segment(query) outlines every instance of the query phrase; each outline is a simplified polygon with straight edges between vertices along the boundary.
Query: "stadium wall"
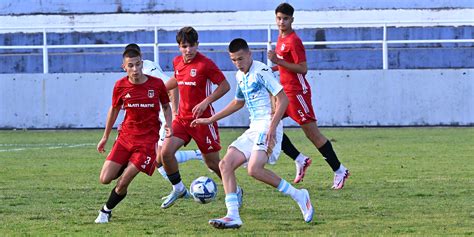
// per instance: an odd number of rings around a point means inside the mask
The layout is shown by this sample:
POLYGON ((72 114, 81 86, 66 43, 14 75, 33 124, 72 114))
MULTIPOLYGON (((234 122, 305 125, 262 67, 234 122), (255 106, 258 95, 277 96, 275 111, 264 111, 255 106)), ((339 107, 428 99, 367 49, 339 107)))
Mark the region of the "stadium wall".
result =
MULTIPOLYGON (((474 69, 431 69, 429 70, 379 70, 341 71, 310 71, 307 76, 312 88, 313 103, 320 126, 393 126, 474 125, 474 69)), ((110 105, 113 84, 123 73, 74 73, 70 74, 0 74, 0 129, 22 128, 91 128, 104 127, 107 110, 110 105)), ((234 115, 221 121, 220 125, 225 127, 248 126, 248 114, 244 109, 234 115)), ((219 111, 232 99, 235 86, 234 72, 224 72, 232 87, 231 91, 213 105, 219 111)), ((286 118, 285 125, 297 125, 286 118)))
POLYGON ((317 0, 313 1, 301 0, 292 0, 288 1, 276 0, 260 0, 257 5, 254 0, 226 1, 217 0, 197 1, 174 0, 160 1, 153 0, 135 1, 105 0, 98 1, 94 0, 73 1, 55 0, 27 0, 21 1, 5 0, 0 2, 0 15, 39 14, 69 14, 102 13, 132 13, 155 12, 195 12, 218 11, 234 11, 273 10, 275 6, 282 2, 288 2, 295 6, 296 10, 320 11, 325 10, 350 10, 373 9, 436 9, 459 8, 474 8, 474 2, 470 0, 454 0, 450 1, 442 0, 422 0, 412 1, 386 0, 382 1, 378 0, 317 0))

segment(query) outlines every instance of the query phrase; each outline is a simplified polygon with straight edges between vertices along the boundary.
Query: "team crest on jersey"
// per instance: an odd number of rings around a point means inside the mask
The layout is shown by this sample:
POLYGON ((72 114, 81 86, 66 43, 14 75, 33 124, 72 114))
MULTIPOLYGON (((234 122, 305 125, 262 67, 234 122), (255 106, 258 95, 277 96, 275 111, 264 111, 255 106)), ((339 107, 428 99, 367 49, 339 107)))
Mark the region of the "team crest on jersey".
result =
POLYGON ((190 71, 190 75, 191 77, 195 77, 197 73, 197 69, 191 69, 190 71))
POLYGON ((154 96, 154 90, 148 90, 148 96, 149 98, 153 98, 154 96))
POLYGON ((285 44, 282 44, 281 46, 281 50, 282 52, 285 48, 285 44))

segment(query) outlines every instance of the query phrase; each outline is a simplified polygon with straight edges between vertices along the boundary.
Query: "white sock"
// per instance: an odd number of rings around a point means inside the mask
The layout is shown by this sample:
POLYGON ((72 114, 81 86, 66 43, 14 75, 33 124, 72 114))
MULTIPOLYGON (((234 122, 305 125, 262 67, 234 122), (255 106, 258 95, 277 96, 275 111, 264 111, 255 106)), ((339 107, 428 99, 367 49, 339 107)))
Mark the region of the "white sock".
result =
POLYGON ((226 195, 225 200, 226 205, 227 209, 227 215, 225 216, 235 219, 240 219, 240 217, 238 207, 238 198, 236 193, 230 193, 226 195))
POLYGON ((176 159, 178 163, 182 163, 187 161, 196 159, 198 160, 202 160, 202 155, 200 151, 198 150, 189 150, 187 151, 177 151, 175 154, 176 159))
POLYGON ((295 188, 285 180, 283 179, 281 179, 281 181, 277 188, 280 192, 286 195, 290 195, 295 201, 298 198, 299 190, 295 188))
POLYGON ((167 171, 165 171, 163 166, 162 166, 158 168, 157 169, 158 171, 167 181, 168 179, 166 172, 167 171))
POLYGON ((305 160, 307 157, 301 153, 300 153, 295 160, 295 162, 298 162, 300 164, 304 164, 305 160))
POLYGON ((182 182, 181 180, 178 184, 173 185, 173 191, 176 191, 181 192, 184 188, 185 190, 185 187, 183 183, 182 182))
POLYGON ((112 210, 106 207, 108 206, 104 205, 103 207, 104 211, 109 212, 113 211, 112 210))
POLYGON ((339 169, 335 171, 335 173, 340 175, 344 175, 344 174, 346 171, 347 170, 346 167, 344 167, 341 163, 339 169))

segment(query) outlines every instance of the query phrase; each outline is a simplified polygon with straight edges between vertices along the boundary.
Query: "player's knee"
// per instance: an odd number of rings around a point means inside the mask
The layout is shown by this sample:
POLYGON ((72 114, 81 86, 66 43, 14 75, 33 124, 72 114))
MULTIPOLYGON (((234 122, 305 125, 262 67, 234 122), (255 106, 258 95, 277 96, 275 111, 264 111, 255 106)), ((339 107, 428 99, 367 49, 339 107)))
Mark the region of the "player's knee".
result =
POLYGON ((259 175, 263 172, 262 171, 259 167, 255 166, 249 166, 247 170, 248 170, 248 175, 254 178, 258 179, 259 175))
POLYGON ((112 179, 108 177, 105 175, 101 174, 99 178, 100 183, 103 184, 107 184, 111 183, 112 179))
POLYGON ((229 167, 229 165, 227 160, 224 159, 220 161, 218 165, 220 171, 223 172, 227 171, 229 167))

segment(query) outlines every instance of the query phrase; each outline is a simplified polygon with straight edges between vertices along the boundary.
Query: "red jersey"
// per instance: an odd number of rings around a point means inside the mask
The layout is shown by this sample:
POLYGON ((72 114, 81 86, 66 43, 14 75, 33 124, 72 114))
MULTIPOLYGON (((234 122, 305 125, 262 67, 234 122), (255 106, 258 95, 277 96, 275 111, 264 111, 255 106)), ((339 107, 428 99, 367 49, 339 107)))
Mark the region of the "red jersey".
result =
MULTIPOLYGON (((306 62, 305 49, 300 38, 296 34, 294 31, 288 35, 284 37, 279 36, 277 42, 275 51, 278 58, 282 59, 290 63, 298 64, 302 62, 306 62)), ((311 89, 305 77, 305 75, 299 73, 295 73, 279 65, 278 67, 280 74, 280 81, 284 88, 285 93, 297 92, 298 90, 304 94, 311 89)))
POLYGON ((125 111, 125 116, 121 126, 120 135, 134 143, 156 143, 159 138, 159 131, 161 124, 159 119, 160 103, 163 104, 169 103, 170 100, 168 96, 166 88, 162 80, 151 76, 147 75, 148 79, 144 84, 134 84, 130 83, 127 76, 123 77, 115 83, 112 100, 112 107, 122 107, 125 111))
MULTIPOLYGON (((197 54, 193 60, 189 63, 185 63, 182 56, 175 57, 173 61, 174 75, 177 81, 180 97, 177 118, 189 120, 189 119, 193 119, 192 109, 212 93, 211 83, 218 84, 225 80, 225 77, 215 64, 215 63, 197 51, 197 54)), ((211 117, 214 112, 211 103, 201 116, 203 118, 211 117)))

